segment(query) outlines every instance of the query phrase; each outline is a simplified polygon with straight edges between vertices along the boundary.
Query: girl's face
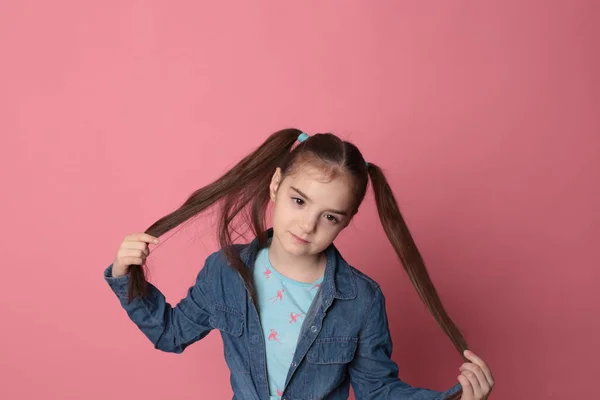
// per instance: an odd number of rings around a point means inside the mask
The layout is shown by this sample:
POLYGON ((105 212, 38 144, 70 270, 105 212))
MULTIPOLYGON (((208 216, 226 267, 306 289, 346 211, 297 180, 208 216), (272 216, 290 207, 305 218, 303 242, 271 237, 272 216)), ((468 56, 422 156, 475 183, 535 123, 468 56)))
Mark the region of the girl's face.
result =
POLYGON ((351 219, 351 209, 353 201, 353 195, 350 182, 346 176, 338 176, 332 179, 326 179, 325 175, 314 167, 307 166, 301 168, 281 181, 281 169, 277 168, 272 178, 270 186, 270 194, 274 204, 272 219, 274 235, 278 238, 285 250, 290 254, 299 256, 314 255, 327 248, 337 236, 349 223, 351 219))

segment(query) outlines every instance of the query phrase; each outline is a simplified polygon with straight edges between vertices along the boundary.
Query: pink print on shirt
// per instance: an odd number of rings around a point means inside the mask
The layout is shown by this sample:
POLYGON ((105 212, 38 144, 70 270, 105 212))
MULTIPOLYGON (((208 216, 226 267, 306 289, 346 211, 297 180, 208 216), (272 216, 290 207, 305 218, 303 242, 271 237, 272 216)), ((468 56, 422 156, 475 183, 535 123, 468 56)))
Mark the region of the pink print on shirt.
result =
POLYGON ((316 288, 317 288, 317 289, 321 287, 321 284, 316 284, 309 290, 311 291, 316 288))
POLYGON ((272 329, 270 329, 270 335, 268 336, 268 340, 271 341, 271 340, 275 341, 279 344, 281 344, 278 337, 278 333, 276 330, 272 329))
POLYGON ((282 301, 283 299, 283 295, 284 289, 281 289, 277 291, 277 295, 269 299, 269 300, 273 300, 272 304, 273 302, 274 304, 277 300, 282 301))
POLYGON ((290 318, 291 318, 289 322, 290 324, 295 323, 297 322, 297 318, 302 317, 305 315, 303 314, 297 314, 293 312, 290 313, 290 318))
POLYGON ((271 275, 272 271, 269 268, 265 267, 265 270, 263 274, 267 280, 268 279, 272 276, 271 275))
POLYGON ((278 388, 277 391, 277 396, 282 396, 283 395, 283 391, 282 393, 278 388))

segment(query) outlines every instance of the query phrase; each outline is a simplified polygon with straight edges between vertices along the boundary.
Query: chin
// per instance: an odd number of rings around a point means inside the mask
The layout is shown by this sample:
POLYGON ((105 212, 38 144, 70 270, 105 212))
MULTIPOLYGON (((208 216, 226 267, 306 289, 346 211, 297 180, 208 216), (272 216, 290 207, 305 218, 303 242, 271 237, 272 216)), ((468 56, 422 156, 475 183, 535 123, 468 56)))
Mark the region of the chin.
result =
MULTIPOLYGON (((287 252, 291 254, 298 255, 305 255, 310 254, 310 250, 311 246, 310 244, 299 245, 295 243, 285 243, 284 247, 287 252)), ((293 237, 292 240, 294 240, 293 237)))

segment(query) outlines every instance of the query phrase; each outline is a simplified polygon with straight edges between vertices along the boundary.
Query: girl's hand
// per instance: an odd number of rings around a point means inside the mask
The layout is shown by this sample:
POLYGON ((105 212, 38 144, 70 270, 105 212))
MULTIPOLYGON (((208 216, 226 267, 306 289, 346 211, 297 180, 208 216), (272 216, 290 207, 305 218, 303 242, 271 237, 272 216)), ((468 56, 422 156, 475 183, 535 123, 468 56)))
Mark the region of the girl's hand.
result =
POLYGON ((133 234, 126 236, 119 248, 117 254, 113 263, 112 274, 113 277, 118 277, 126 275, 129 269, 129 265, 143 265, 149 253, 148 244, 151 243, 158 244, 159 242, 158 238, 144 233, 133 233, 133 234))
POLYGON ((494 385, 493 377, 490 370, 483 360, 467 349, 464 354, 466 358, 472 361, 471 363, 464 363, 459 369, 461 373, 458 378, 463 390, 460 400, 483 400, 487 399, 494 385))

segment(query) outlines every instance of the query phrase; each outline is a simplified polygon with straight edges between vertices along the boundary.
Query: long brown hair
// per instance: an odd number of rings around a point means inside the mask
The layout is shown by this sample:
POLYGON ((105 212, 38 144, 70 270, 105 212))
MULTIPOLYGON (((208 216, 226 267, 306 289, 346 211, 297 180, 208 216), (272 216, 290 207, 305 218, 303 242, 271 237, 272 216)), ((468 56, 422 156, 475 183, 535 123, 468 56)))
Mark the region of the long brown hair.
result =
MULTIPOLYGON (((448 315, 442 304, 426 269, 424 262, 399 209, 393 193, 381 169, 373 163, 366 164, 362 155, 356 146, 330 133, 315 134, 299 144, 297 140, 302 131, 295 129, 284 129, 271 134, 262 145, 244 158, 225 174, 214 182, 193 192, 179 208, 155 222, 145 232, 157 238, 214 205, 220 205, 217 235, 220 245, 232 267, 241 275, 253 299, 255 299, 255 291, 250 272, 233 245, 232 234, 238 232, 234 224, 240 217, 258 240, 261 247, 266 245, 266 213, 270 198, 269 184, 276 168, 280 166, 283 179, 304 163, 308 163, 347 173, 353 178, 355 201, 352 216, 356 213, 365 196, 370 178, 380 219, 386 234, 418 294, 434 318, 462 355, 467 345, 460 331, 448 315)), ((147 285, 143 266, 131 265, 128 292, 130 302, 135 296, 147 296, 147 285)), ((460 391, 448 399, 459 399, 460 391)))

